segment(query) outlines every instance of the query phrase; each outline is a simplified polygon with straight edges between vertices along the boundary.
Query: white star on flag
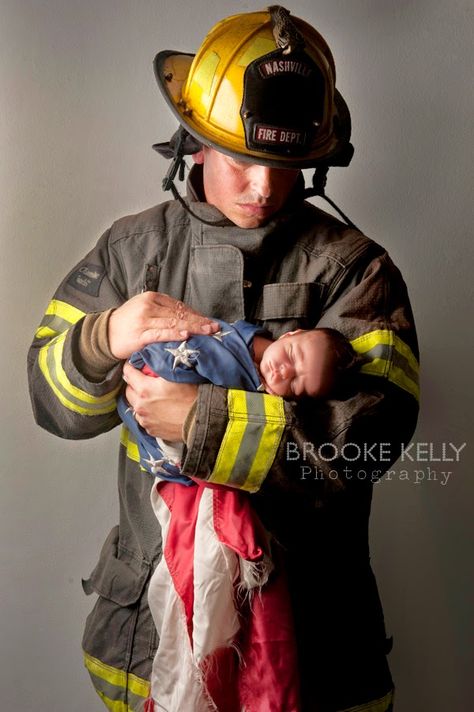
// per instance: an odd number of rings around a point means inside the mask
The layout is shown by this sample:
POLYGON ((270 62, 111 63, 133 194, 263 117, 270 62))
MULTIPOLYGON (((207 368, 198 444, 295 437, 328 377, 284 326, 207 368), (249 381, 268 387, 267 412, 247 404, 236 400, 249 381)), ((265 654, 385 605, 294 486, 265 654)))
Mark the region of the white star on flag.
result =
POLYGON ((173 364, 172 369, 175 370, 177 365, 182 364, 190 369, 193 365, 190 359, 191 357, 199 354, 199 351, 188 348, 186 348, 186 341, 183 341, 177 349, 168 348, 164 349, 169 352, 174 356, 174 360, 173 364))
POLYGON ((222 330, 219 330, 219 331, 211 335, 211 336, 217 340, 222 343, 222 338, 227 335, 231 333, 231 331, 230 330, 226 332, 222 332, 222 330))
POLYGON ((149 465, 151 470, 154 475, 161 471, 166 472, 162 466, 166 461, 164 458, 160 459, 156 459, 147 451, 149 459, 142 458, 143 462, 149 465))

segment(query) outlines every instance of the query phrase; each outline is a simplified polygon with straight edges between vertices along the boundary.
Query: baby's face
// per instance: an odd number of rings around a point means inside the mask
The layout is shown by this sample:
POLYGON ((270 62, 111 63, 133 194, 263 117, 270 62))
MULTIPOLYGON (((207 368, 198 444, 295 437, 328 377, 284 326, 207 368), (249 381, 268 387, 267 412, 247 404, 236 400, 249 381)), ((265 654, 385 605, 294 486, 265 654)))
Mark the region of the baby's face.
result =
POLYGON ((313 396, 318 395, 320 384, 320 375, 316 366, 320 351, 318 333, 314 331, 298 331, 285 334, 279 339, 268 346, 263 355, 260 365, 260 371, 265 389, 270 394, 286 397, 313 396))

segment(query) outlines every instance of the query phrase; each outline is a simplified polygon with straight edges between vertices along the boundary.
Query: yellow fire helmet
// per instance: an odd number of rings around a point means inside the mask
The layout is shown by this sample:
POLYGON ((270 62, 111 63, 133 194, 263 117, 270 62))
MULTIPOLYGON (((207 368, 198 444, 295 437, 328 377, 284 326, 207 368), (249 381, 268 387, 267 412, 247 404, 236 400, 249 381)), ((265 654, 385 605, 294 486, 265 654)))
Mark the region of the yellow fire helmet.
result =
POLYGON ((318 167, 319 181, 313 180, 315 188, 310 193, 324 195, 325 176, 330 165, 348 166, 353 154, 353 148, 350 142, 351 125, 349 111, 341 95, 335 88, 335 64, 329 47, 318 31, 280 6, 271 6, 267 10, 230 16, 217 23, 209 32, 196 55, 166 50, 158 53, 154 61, 156 79, 165 99, 182 127, 169 142, 154 145, 156 151, 174 160, 163 183, 163 188, 175 191, 173 181, 179 167, 183 173, 183 155, 197 152, 203 144, 240 160, 283 168, 318 167))
POLYGON ((310 167, 322 162, 331 163, 332 156, 338 165, 347 163, 347 147, 350 136, 350 116, 344 101, 335 88, 335 66, 331 52, 325 40, 315 29, 280 6, 273 6, 267 10, 236 15, 223 19, 211 29, 196 55, 167 51, 158 52, 154 64, 156 77, 162 93, 181 125, 201 143, 243 160, 284 167, 310 167))

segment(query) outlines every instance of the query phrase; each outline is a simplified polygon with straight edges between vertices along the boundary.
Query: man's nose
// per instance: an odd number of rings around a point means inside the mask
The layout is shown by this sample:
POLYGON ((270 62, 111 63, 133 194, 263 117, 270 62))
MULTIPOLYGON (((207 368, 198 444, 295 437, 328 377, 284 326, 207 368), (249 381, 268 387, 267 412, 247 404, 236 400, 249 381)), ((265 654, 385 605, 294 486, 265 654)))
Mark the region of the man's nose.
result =
POLYGON ((251 182, 251 186, 254 191, 258 193, 258 195, 265 199, 269 199, 272 194, 273 188, 273 169, 267 166, 259 165, 252 165, 251 182))

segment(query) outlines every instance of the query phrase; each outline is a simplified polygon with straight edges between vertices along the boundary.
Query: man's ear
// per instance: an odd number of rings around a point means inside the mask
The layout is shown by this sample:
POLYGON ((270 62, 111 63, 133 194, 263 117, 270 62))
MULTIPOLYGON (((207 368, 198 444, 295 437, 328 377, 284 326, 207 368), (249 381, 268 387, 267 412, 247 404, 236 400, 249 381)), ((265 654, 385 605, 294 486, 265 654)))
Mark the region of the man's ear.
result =
POLYGON ((204 149, 201 149, 201 150, 197 152, 192 154, 192 159, 194 163, 199 164, 203 164, 204 162, 204 149))

